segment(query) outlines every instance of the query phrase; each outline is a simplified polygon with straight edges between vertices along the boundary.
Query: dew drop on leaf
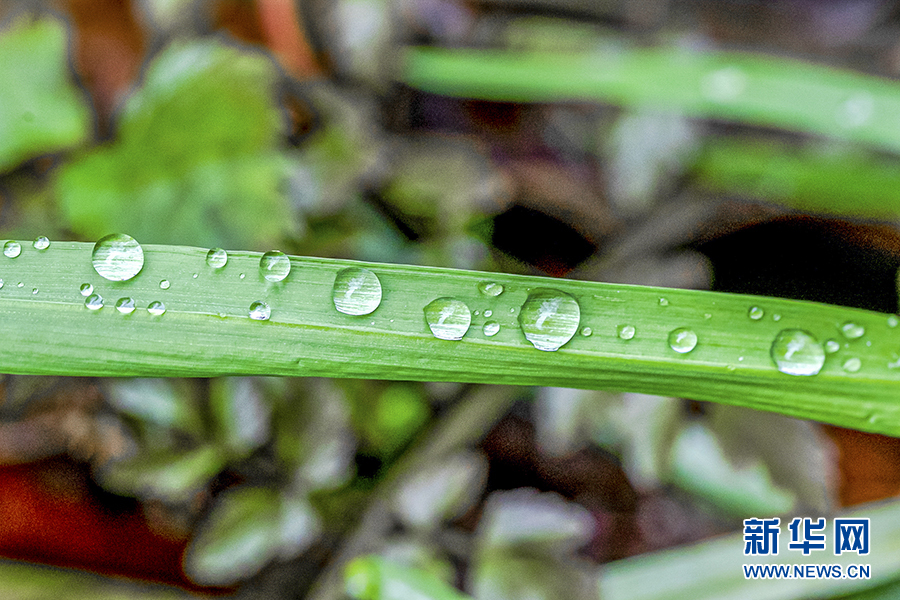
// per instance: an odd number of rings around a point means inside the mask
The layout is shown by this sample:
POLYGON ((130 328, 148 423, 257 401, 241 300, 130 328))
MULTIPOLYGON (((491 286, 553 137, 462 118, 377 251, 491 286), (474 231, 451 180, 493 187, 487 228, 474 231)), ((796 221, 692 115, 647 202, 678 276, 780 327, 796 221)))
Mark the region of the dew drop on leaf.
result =
POLYGON ((165 290, 169 289, 170 287, 170 283, 168 280, 164 279, 160 281, 159 285, 160 289, 165 290))
POLYGON ((581 331, 582 336, 586 337, 590 337, 592 335, 593 331, 591 327, 583 327, 581 331))
POLYGON ((666 298, 662 297, 661 297, 658 302, 659 305, 664 307, 669 305, 669 301, 666 298))
POLYGON ((50 240, 45 236, 38 236, 33 242, 33 247, 38 250, 43 250, 47 249, 50 245, 50 240))
POLYGON ((37 295, 39 293, 39 289, 37 288, 33 288, 32 293, 33 295, 37 295))
POLYGON ((551 288, 538 288, 530 293, 520 310, 518 320, 526 339, 538 349, 544 351, 556 351, 570 340, 578 330, 580 321, 580 307, 575 298, 566 293, 551 288))
POLYGON ((260 273, 267 281, 274 282, 279 282, 284 280, 288 275, 291 268, 290 258, 282 252, 278 251, 270 251, 261 256, 259 267, 260 273))
POLYGON ((254 320, 264 321, 269 319, 271 314, 271 309, 268 304, 262 301, 255 301, 250 305, 249 312, 249 317, 254 320))
POLYGON ((123 314, 129 315, 133 313, 135 309, 135 302, 133 298, 127 297, 123 297, 117 301, 115 306, 118 311, 123 314))
POLYGON ((845 322, 840 328, 844 337, 850 340, 854 340, 862 337, 865 333, 865 329, 863 326, 853 322, 845 322))
POLYGON ((458 300, 447 297, 442 297, 431 302, 424 309, 426 322, 434 337, 445 340, 460 340, 466 333, 471 323, 471 312, 466 304, 458 300))
POLYGON ((836 340, 830 339, 825 342, 824 350, 828 354, 834 354, 840 350, 840 344, 836 340))
POLYGON ((631 340, 635 336, 636 330, 634 326, 625 324, 617 325, 617 335, 620 339, 625 340, 631 340))
POLYGON ((208 251, 206 258, 207 265, 214 269, 220 269, 226 265, 228 260, 227 252, 220 248, 213 248, 208 251))
POLYGON ((896 315, 889 315, 887 318, 887 323, 888 327, 892 328, 896 328, 898 324, 900 321, 896 315))
POLYGON ((764 310, 757 306, 753 306, 748 310, 748 315, 751 320, 759 320, 763 318, 764 314, 764 310))
POLYGON ((21 253, 21 246, 18 242, 14 241, 7 241, 4 246, 3 252, 6 257, 10 258, 14 258, 18 257, 21 253))
POLYGON ((668 343, 671 349, 679 353, 689 353, 696 347, 698 340, 696 333, 689 329, 685 328, 677 328, 669 333, 668 339, 668 343))
POLYGON ((489 318, 493 315, 492 310, 488 309, 484 311, 484 316, 485 318, 489 318))
POLYGON ((161 316, 166 312, 166 308, 163 302, 159 301, 154 301, 149 304, 147 309, 150 314, 154 316, 161 316))
POLYGON ((503 293, 504 289, 503 285, 499 283, 495 282, 487 281, 483 281, 478 283, 478 288, 481 293, 486 296, 493 297, 498 296, 503 293))
POLYGON ((143 250, 138 242, 133 238, 125 234, 111 234, 101 239, 95 244, 92 254, 92 264, 98 274, 108 280, 115 281, 128 281, 137 275, 143 267, 144 259, 143 250))
POLYGON ((98 294, 93 294, 86 298, 85 303, 85 307, 90 310, 94 311, 98 310, 102 308, 104 304, 103 298, 98 294))
POLYGON ((859 371, 861 367, 861 360, 857 357, 850 357, 843 362, 842 367, 846 372, 854 373, 859 371))
POLYGON ((497 334, 500 330, 500 326, 498 322, 492 320, 484 323, 482 330, 485 336, 491 337, 497 334))
POLYGON ((376 274, 367 268, 351 267, 342 270, 336 275, 332 291, 332 297, 335 308, 342 313, 357 316, 370 314, 380 305, 382 298, 382 287, 376 274))
POLYGON ((81 295, 85 297, 90 296, 93 292, 93 287, 91 283, 85 283, 80 286, 79 290, 81 295))
POLYGON ((825 352, 816 339, 808 332, 797 329, 785 329, 778 333, 773 342, 770 351, 771 357, 779 371, 788 375, 805 376, 817 375, 825 363, 825 352))

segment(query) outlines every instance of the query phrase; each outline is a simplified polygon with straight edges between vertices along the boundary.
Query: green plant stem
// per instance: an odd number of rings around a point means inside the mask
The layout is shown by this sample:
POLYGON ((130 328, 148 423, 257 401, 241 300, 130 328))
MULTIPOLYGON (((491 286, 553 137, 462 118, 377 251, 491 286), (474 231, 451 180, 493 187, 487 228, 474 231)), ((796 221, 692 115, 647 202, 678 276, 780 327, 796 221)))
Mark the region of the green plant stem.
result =
POLYGON ((206 249, 172 246, 146 246, 143 272, 128 282, 109 282, 91 268, 91 244, 55 241, 47 251, 36 251, 27 244, 17 259, 0 258, 0 340, 0 373, 56 375, 202 377, 239 374, 363 378, 554 386, 631 391, 735 404, 890 435, 900 435, 899 370, 900 332, 884 314, 827 305, 764 297, 622 285, 411 266, 291 257, 292 271, 285 281, 273 285, 258 275, 259 253, 231 252, 227 266, 217 270, 205 265, 206 249), (532 289, 551 288, 571 295, 580 305, 580 328, 591 327, 590 337, 578 333, 557 352, 539 351, 525 339, 516 317, 532 289), (828 356, 818 376, 791 376, 777 370, 769 353, 774 339, 784 329, 805 329, 821 343, 833 338, 840 343, 840 351, 828 356), (331 296, 336 273, 349 266, 367 266, 379 276, 384 293, 380 306, 370 315, 350 316, 336 311, 331 296), (423 308, 439 297, 453 297, 467 304, 472 312, 490 310, 501 331, 492 337, 482 334, 483 314, 475 316, 462 341, 435 339, 426 323, 423 308), (699 338, 695 349, 683 355, 670 349, 667 338, 675 328, 690 328, 699 338), (107 303, 98 312, 86 309, 78 286, 90 282, 107 303), (270 321, 248 319, 249 305, 261 299, 272 307, 270 321), (841 326, 849 321, 865 327, 866 335, 852 340, 842 337, 841 326), (479 293, 479 282, 502 283, 505 292, 493 298, 479 293), (121 297, 132 297, 138 309, 131 315, 120 314, 113 305, 121 297), (154 317, 145 309, 157 299, 166 303, 167 313, 154 317), (841 368, 847 358, 859 358, 862 367, 854 373, 841 368), (618 325, 635 326, 632 340, 616 336, 618 325), (763 309, 766 317, 754 321, 747 316, 752 305, 763 309), (170 281, 170 289, 159 289, 162 278, 170 281))

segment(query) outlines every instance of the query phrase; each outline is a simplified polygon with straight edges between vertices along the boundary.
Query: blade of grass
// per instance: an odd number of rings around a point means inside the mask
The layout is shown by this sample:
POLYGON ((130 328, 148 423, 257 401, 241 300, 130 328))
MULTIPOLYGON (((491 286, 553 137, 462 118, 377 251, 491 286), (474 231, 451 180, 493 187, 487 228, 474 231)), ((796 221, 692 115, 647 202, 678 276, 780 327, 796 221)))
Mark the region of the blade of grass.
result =
POLYGON ((0 373, 95 376, 210 376, 244 374, 467 382, 623 390, 727 403, 892 435, 900 435, 900 368, 900 333, 895 317, 855 309, 780 299, 400 265, 377 264, 291 256, 292 272, 281 284, 268 283, 259 273, 260 253, 231 251, 227 266, 217 270, 205 265, 206 249, 175 246, 145 246, 143 272, 128 282, 111 282, 100 277, 91 266, 92 244, 54 241, 48 250, 35 250, 27 243, 17 259, 0 258, 0 340, 0 373), (557 352, 539 351, 524 338, 516 317, 532 289, 551 288, 571 295, 580 304, 580 326, 592 328, 593 335, 578 333, 557 352), (818 376, 791 376, 777 370, 769 353, 774 339, 784 329, 803 329, 822 343, 833 337, 841 349, 827 358, 818 376), (385 296, 371 315, 351 316, 336 311, 331 293, 337 272, 349 266, 365 266, 377 273, 385 296), (476 315, 462 341, 436 339, 425 322, 423 308, 439 297, 453 297, 467 304, 472 313, 489 310, 501 329, 494 337, 483 334, 484 315, 476 315), (690 328, 699 338, 695 349, 686 353, 673 352, 666 339, 675 328, 690 328), (98 311, 87 310, 78 287, 89 282, 107 305, 98 311), (250 304, 265 300, 271 308, 270 321, 248 319, 250 304), (840 329, 847 321, 863 326, 866 334, 856 339, 843 338, 840 329), (478 290, 484 280, 504 285, 503 294, 489 297, 478 290), (134 299, 137 310, 126 316, 113 306, 123 296, 134 299), (151 301, 164 301, 168 312, 156 317, 146 310, 151 301), (621 324, 635 327, 633 338, 625 340, 615 334, 621 324), (841 367, 848 358, 858 358, 862 367, 851 373, 841 367), (766 314, 756 321, 747 315, 754 305, 766 314), (159 288, 163 278, 171 283, 168 289, 159 288))
MULTIPOLYGON (((605 600, 711 600, 725 598, 732 600, 792 600, 802 598, 830 598, 874 588, 900 578, 900 502, 896 502, 856 509, 840 517, 870 518, 870 553, 862 557, 854 553, 833 554, 832 535, 828 534, 826 551, 805 556, 797 550, 770 556, 743 556, 745 543, 741 533, 724 536, 688 547, 681 547, 613 562, 601 568, 598 587, 599 597, 605 600), (848 565, 871 564, 871 579, 794 579, 746 580, 742 568, 742 564, 779 565, 840 565, 846 575, 848 565)), ((782 519, 780 541, 782 550, 791 538, 787 527, 791 519, 782 519)))
POLYGON ((438 94, 502 101, 526 102, 595 101, 627 106, 653 106, 697 117, 776 127, 863 143, 895 152, 900 151, 900 84, 886 79, 788 59, 734 52, 698 52, 669 48, 631 48, 624 46, 593 52, 518 52, 502 50, 445 49, 429 47, 410 47, 404 51, 398 79, 409 86, 438 94))

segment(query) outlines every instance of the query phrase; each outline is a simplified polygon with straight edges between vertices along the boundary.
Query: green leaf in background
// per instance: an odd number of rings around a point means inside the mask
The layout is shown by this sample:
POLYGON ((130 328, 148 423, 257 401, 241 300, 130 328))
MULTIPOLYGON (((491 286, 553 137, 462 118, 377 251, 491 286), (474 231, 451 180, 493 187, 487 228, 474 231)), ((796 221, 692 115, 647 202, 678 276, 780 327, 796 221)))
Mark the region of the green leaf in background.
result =
POLYGON ((203 429, 202 418, 198 412, 190 390, 184 381, 169 379, 141 378, 143 379, 116 379, 105 382, 106 398, 117 411, 139 419, 142 423, 151 424, 167 429, 173 429, 199 436, 203 429))
POLYGON ((179 452, 171 450, 144 451, 132 457, 110 462, 101 469, 98 476, 105 488, 122 495, 135 496, 145 498, 157 498, 174 503, 185 502, 205 487, 215 475, 225 467, 226 458, 217 447, 205 446, 188 452, 179 452))
POLYGON ((377 556, 363 556, 355 559, 349 563, 345 569, 345 590, 349 596, 358 600, 472 600, 468 597, 440 580, 437 576, 420 569, 404 566, 377 556))
POLYGON ((242 458, 265 443, 269 436, 269 427, 271 415, 271 408, 254 378, 242 377, 212 379, 210 383, 210 404, 217 427, 217 436, 221 443, 229 452, 232 458, 242 458))
POLYGON ((289 559, 309 546, 319 534, 319 518, 306 500, 266 488, 245 487, 227 491, 220 495, 211 512, 188 548, 185 563, 185 570, 196 582, 208 585, 228 585, 250 576, 273 559, 289 559))
POLYGON ((160 241, 188 240, 209 246, 266 247, 293 231, 291 210, 279 187, 285 182, 286 162, 278 147, 283 130, 282 117, 273 98, 276 69, 266 57, 213 40, 175 43, 164 50, 148 65, 142 85, 127 102, 119 120, 116 142, 93 150, 60 170, 56 188, 64 215, 74 231, 95 239, 122 228, 141 239, 160 241))
POLYGON ((84 99, 73 83, 67 62, 67 31, 58 19, 46 18, 31 20, 23 15, 0 30, 0 172, 6 171, 27 159, 76 146, 84 141, 91 132, 91 115, 84 99))

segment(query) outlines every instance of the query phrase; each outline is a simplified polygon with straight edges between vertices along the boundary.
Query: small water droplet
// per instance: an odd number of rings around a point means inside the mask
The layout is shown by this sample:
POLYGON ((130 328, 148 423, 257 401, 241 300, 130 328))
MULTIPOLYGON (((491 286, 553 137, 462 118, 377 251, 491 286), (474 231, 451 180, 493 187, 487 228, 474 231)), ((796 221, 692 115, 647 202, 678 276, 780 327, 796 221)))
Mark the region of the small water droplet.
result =
POLYGON ((279 282, 284 280, 288 275, 291 268, 290 258, 282 252, 278 251, 271 251, 266 253, 261 257, 259 267, 260 273, 267 281, 274 282, 279 282))
POLYGON ((22 288, 24 287, 24 283, 22 282, 18 282, 17 284, 17 288, 22 288))
POLYGON ((154 301, 149 304, 147 309, 150 314, 154 316, 161 316, 166 312, 166 308, 163 302, 159 301, 154 301))
POLYGON ((87 297, 93 293, 93 285, 89 283, 85 283, 80 286, 79 290, 81 295, 87 297))
POLYGON ((104 304, 103 299, 99 294, 93 294, 86 298, 85 303, 85 307, 90 310, 94 311, 98 310, 102 308, 104 304))
POLYGON ((620 339, 625 340, 630 340, 634 338, 636 331, 635 327, 631 325, 623 324, 616 327, 617 335, 620 339))
POLYGON ((727 365, 726 368, 729 371, 735 371, 736 369, 737 368, 733 365, 727 365))
POLYGON ((479 310, 475 310, 473 314, 474 316, 478 316, 480 315, 480 311, 479 310))
POLYGON ((834 354, 840 350, 840 344, 836 340, 830 339, 825 342, 824 350, 828 354, 834 354))
POLYGON ((197 279, 199 275, 198 273, 193 273, 192 276, 193 279, 197 279))
POLYGON ((890 328, 896 328, 900 322, 900 321, 896 315, 889 315, 887 318, 887 326, 890 328))
POLYGON ((850 357, 843 362, 842 367, 846 372, 854 373, 859 371, 861 367, 861 360, 857 357, 850 357))
POLYGON ((21 253, 21 246, 18 242, 14 241, 7 241, 4 246, 3 252, 6 257, 10 258, 14 258, 18 257, 21 253))
POLYGON ((708 320, 712 318, 712 314, 710 313, 705 313, 704 316, 704 318, 708 320))
POLYGON ((467 305, 460 301, 452 298, 444 297, 435 300, 428 304, 424 309, 425 318, 430 330, 435 337, 446 340, 460 340, 466 333, 471 323, 471 313, 467 305))
POLYGON ((239 279, 243 280, 245 277, 246 276, 245 273, 240 273, 239 275, 239 279))
POLYGON ((851 322, 847 322, 840 326, 840 329, 845 338, 852 340, 858 339, 865 334, 865 328, 857 323, 851 322))
POLYGON ((50 244, 49 238, 45 236, 38 236, 33 242, 33 247, 38 250, 44 250, 48 248, 50 244))
POLYGON ((228 260, 228 256, 226 251, 220 248, 213 248, 208 251, 206 258, 207 265, 214 269, 220 269, 226 265, 228 260))
POLYGON ((743 356, 739 356, 738 359, 739 362, 743 362, 745 357, 743 356))
POLYGON ((333 286, 332 295, 335 308, 342 313, 357 316, 370 314, 380 305, 382 298, 382 287, 376 274, 367 268, 351 267, 342 270, 336 274, 333 286))
POLYGON ((126 281, 131 279, 141 271, 144 261, 143 251, 139 243, 133 238, 125 234, 111 234, 101 239, 95 244, 92 254, 92 264, 97 273, 109 281, 126 281))
POLYGON ((504 289, 503 285, 499 283, 495 282, 487 281, 483 281, 478 283, 478 288, 481 293, 486 296, 493 297, 498 296, 503 293, 504 289))
POLYGON ((497 334, 500 330, 500 326, 498 322, 492 320, 486 322, 483 326, 482 331, 485 336, 491 337, 497 334))
POLYGON ((492 310, 488 309, 484 311, 484 316, 485 318, 489 318, 493 315, 492 310))
POLYGON ((865 345, 868 347, 871 347, 872 343, 871 341, 866 341, 865 345))
POLYGON ((271 309, 268 304, 262 301, 255 301, 250 305, 249 314, 250 319, 263 321, 269 319, 271 314, 271 309))
POLYGON ((578 330, 580 319, 580 307, 574 297, 566 293, 550 288, 536 288, 528 297, 520 309, 518 320, 526 339, 538 349, 544 351, 556 351, 570 340, 578 330))
POLYGON ((777 322, 781 320, 781 315, 776 313, 772 315, 772 320, 775 322, 777 322))
POLYGON ((666 298, 662 297, 660 299, 659 297, 658 303, 659 305, 664 307, 669 305, 669 301, 666 298))
POLYGON ((33 288, 32 293, 33 295, 37 295, 39 293, 39 289, 37 288, 33 288))
POLYGON ((818 374, 825 362, 825 352, 814 336, 805 331, 797 329, 786 329, 778 333, 771 346, 770 355, 779 371, 786 374, 800 376, 810 376, 818 374))
POLYGON ((670 332, 668 338, 668 342, 671 349, 679 353, 689 353, 696 347, 698 340, 696 333, 689 329, 685 328, 678 328, 670 332))
POLYGON ((160 281, 159 285, 160 289, 166 290, 170 288, 170 283, 168 280, 164 279, 160 281))
POLYGON ((123 314, 129 315, 133 313, 135 309, 135 302, 132 298, 128 297, 123 297, 117 301, 115 306, 118 311, 123 314))
POLYGON ((509 311, 510 314, 515 314, 516 310, 515 307, 511 307, 509 311))
POLYGON ((753 306, 748 310, 748 315, 751 320, 758 320, 762 319, 765 313, 763 309, 757 306, 753 306))
POLYGON ((1 278, 0 280, 0 288, 2 288, 4 284, 3 280, 1 278))
POLYGON ((593 332, 591 327, 583 327, 581 331, 581 335, 585 337, 589 337, 591 336, 593 332))

